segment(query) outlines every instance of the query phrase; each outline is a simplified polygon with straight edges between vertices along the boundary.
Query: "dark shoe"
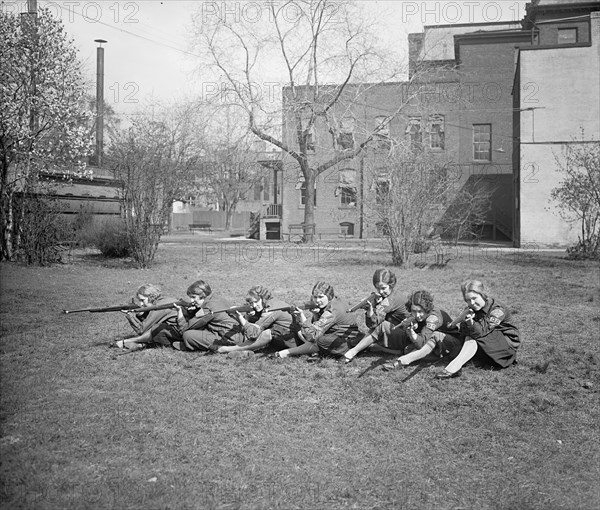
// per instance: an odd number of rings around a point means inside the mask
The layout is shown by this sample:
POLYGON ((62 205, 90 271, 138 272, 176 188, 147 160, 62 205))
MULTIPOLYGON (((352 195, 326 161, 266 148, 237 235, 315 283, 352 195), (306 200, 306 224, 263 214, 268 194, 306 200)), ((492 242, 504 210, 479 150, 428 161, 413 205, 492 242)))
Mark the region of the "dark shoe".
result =
POLYGON ((445 370, 435 375, 436 380, 437 379, 447 379, 459 377, 462 375, 462 369, 460 369, 455 373, 451 373, 445 370))
POLYGON ((188 350, 185 345, 184 342, 180 341, 176 341, 171 344, 173 348, 174 349, 180 351, 186 351, 188 350))
POLYGON ((265 356, 269 359, 281 359, 281 355, 280 357, 279 352, 275 352, 265 356))
POLYGON ((310 354, 306 360, 306 362, 311 363, 313 363, 318 362, 322 360, 322 357, 320 353, 312 353, 314 354, 310 354))
POLYGON ((347 365, 353 362, 354 360, 354 358, 347 358, 346 356, 342 356, 336 360, 339 364, 346 365, 347 365))
POLYGON ((395 360, 391 361, 392 360, 388 361, 382 365, 382 370, 387 371, 392 371, 397 369, 401 369, 406 368, 404 367, 408 365, 403 365, 399 360, 395 360))

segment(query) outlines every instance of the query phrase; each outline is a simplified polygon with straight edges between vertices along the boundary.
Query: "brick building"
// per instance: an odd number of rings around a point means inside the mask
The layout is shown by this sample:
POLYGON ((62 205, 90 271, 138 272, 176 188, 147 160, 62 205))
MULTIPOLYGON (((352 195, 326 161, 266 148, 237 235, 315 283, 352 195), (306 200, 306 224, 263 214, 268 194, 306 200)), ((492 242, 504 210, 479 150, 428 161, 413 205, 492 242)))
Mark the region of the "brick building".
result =
MULTIPOLYGON (((485 176, 484 185, 493 188, 492 205, 484 226, 484 237, 512 241, 517 246, 523 242, 564 245, 573 241, 574 231, 559 216, 548 211, 550 191, 560 181, 552 154, 583 128, 589 141, 598 140, 599 92, 597 9, 599 3, 562 0, 537 0, 527 5, 527 14, 523 21, 511 22, 426 26, 422 33, 409 34, 409 79, 406 83, 356 84, 347 88, 349 100, 340 102, 334 115, 342 131, 336 140, 328 126, 317 122, 312 137, 311 165, 318 165, 335 154, 362 142, 380 121, 404 103, 400 113, 380 135, 397 139, 419 139, 436 158, 453 163, 460 186, 485 176), (531 179, 533 171, 542 179, 531 179)), ((317 234, 366 238, 376 234, 376 229, 364 213, 364 205, 373 192, 378 166, 385 155, 385 139, 380 146, 332 168, 317 178, 315 218, 317 234)), ((305 185, 294 160, 284 154, 280 182, 281 231, 286 233, 291 225, 301 224, 304 216, 305 185)), ((284 141, 292 147, 297 146, 293 118, 283 118, 284 141)))

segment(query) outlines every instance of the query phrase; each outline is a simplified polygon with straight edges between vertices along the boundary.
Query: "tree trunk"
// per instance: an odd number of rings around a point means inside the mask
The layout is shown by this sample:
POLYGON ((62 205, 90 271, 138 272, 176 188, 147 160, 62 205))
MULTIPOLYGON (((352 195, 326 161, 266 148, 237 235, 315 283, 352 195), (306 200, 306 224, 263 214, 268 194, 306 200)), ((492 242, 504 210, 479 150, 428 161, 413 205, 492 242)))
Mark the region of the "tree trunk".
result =
POLYGON ((308 243, 314 243, 315 226, 314 215, 315 185, 316 177, 314 169, 308 167, 307 163, 302 169, 305 179, 306 189, 305 193, 306 201, 305 199, 304 220, 304 231, 303 242, 308 243))

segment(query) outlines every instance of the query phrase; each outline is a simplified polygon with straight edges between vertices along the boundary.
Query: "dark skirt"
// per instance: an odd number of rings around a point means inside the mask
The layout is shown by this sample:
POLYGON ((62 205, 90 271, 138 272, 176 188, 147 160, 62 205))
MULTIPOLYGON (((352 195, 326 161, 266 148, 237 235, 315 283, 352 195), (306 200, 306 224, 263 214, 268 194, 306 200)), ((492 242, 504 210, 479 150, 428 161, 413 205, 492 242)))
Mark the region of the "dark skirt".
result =
POLYGON ((322 353, 334 356, 342 356, 362 338, 363 334, 356 328, 352 328, 340 333, 325 334, 318 338, 316 342, 319 349, 322 353))
POLYGON ((493 362, 503 368, 511 366, 514 362, 516 358, 516 349, 510 345, 503 333, 498 330, 493 330, 486 336, 476 339, 478 346, 493 362))

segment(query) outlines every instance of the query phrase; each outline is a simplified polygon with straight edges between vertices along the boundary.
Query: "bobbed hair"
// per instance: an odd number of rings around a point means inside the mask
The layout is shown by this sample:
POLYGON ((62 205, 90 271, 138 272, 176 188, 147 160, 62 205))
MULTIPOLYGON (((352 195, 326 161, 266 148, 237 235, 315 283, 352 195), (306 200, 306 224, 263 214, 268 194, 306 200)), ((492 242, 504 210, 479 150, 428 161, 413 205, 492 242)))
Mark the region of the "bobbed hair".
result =
POLYGON ((434 296, 429 292, 425 290, 418 290, 409 295, 406 305, 409 312, 412 305, 418 306, 422 307, 426 314, 433 310, 434 296))
POLYGON ((468 292, 474 292, 480 294, 486 301, 488 297, 487 292, 482 282, 478 280, 467 280, 461 284, 461 290, 464 298, 468 292))
POLYGON ((391 271, 387 269, 383 268, 382 269, 378 269, 374 272, 373 277, 373 285, 376 286, 380 283, 386 284, 393 288, 396 284, 397 280, 395 274, 391 271))
POLYGON ((137 295, 140 295, 148 298, 151 303, 155 302, 160 298, 161 294, 161 289, 155 285, 149 284, 145 284, 140 287, 136 292, 137 295))
POLYGON ((260 285, 256 285, 249 289, 247 293, 247 301, 249 300, 248 298, 258 299, 262 300, 263 305, 267 303, 272 297, 271 292, 266 288, 260 285))
POLYGON ((335 294, 333 286, 332 286, 326 282, 322 281, 318 281, 314 286, 312 290, 312 296, 315 296, 319 294, 324 294, 330 301, 334 299, 335 294))
POLYGON ((188 287, 187 292, 187 296, 196 295, 201 296, 205 298, 211 294, 212 292, 211 288, 209 284, 202 280, 198 280, 193 283, 188 287))

